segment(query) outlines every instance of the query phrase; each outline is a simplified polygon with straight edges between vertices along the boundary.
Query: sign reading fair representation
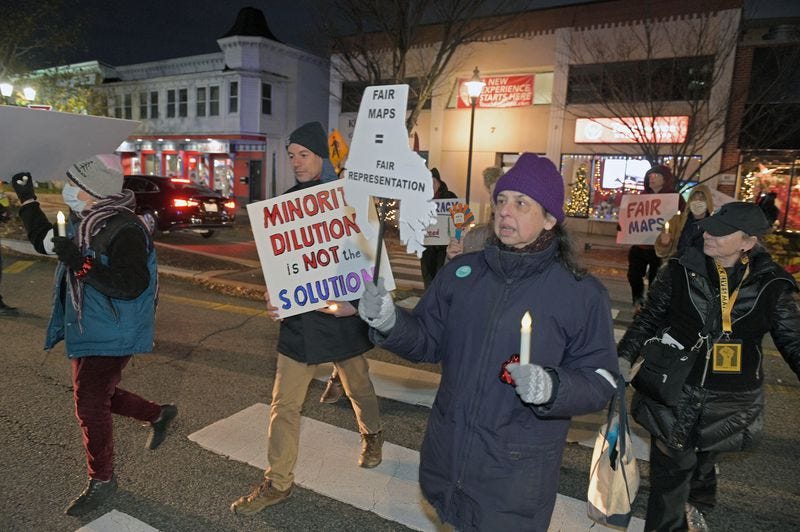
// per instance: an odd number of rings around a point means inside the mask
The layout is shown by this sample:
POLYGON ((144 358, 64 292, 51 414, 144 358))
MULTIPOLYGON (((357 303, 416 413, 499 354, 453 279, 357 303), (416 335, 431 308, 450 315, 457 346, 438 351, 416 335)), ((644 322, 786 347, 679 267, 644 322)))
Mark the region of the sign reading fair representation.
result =
MULTIPOLYGON (((396 199, 400 201, 399 216, 400 239, 406 246, 408 251, 422 255, 425 229, 436 220, 436 207, 432 200, 433 192, 431 175, 422 158, 410 149, 405 121, 408 86, 404 85, 369 86, 364 90, 345 171, 345 188, 348 200, 355 210, 368 239, 374 239, 377 234, 376 223, 364 224, 365 220, 374 219, 374 198, 396 199)), ((385 270, 381 267, 381 276, 385 270)))
MULTIPOLYGON (((346 203, 342 181, 333 181, 267 200, 248 204, 247 209, 270 300, 277 307, 282 318, 326 307, 329 300, 348 301, 359 298, 366 283, 373 282, 375 262, 375 247, 369 244, 363 234, 354 210, 346 203)), ((387 289, 392 290, 395 286, 385 249, 382 254, 380 275, 384 277, 387 289)))

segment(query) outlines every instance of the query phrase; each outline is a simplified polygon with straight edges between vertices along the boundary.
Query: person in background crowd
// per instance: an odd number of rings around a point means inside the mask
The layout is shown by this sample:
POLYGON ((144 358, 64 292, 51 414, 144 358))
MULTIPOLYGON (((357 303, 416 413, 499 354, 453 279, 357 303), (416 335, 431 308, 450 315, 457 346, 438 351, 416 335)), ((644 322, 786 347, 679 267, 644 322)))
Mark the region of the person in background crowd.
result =
POLYGON ((760 196, 757 203, 762 210, 771 228, 773 226, 779 215, 779 210, 775 203, 777 195, 775 192, 766 192, 760 196))
POLYGON ((525 152, 508 172, 497 181, 493 196, 495 202, 494 235, 482 252, 459 255, 444 267, 412 312, 394 305, 380 278, 377 286, 369 283, 362 297, 358 313, 371 326, 371 338, 380 346, 414 362, 442 363, 442 376, 421 449, 419 479, 424 496, 436 509, 440 518, 460 531, 489 530, 547 530, 555 504, 562 454, 571 417, 603 409, 614 392, 618 371, 608 293, 599 281, 576 266, 564 224, 564 187, 562 178, 550 160, 525 152), (511 378, 504 381, 497 377, 509 357, 520 350, 520 320, 528 310, 533 316, 529 363, 512 362, 505 366, 511 378))
MULTIPOLYGON (((445 262, 447 245, 427 245, 424 250, 420 262, 424 285, 426 289, 432 281, 445 262)), ((441 180, 439 172, 437 168, 431 168, 431 174, 434 192, 433 199, 442 199, 457 198, 456 194, 449 190, 445 182, 441 180)))
POLYGON ((677 406, 670 407, 638 390, 634 395, 631 408, 634 419, 651 433, 650 466, 650 486, 645 531, 708 530, 704 516, 715 507, 717 483, 715 465, 721 452, 749 450, 758 442, 763 426, 763 391, 764 371, 761 345, 764 334, 770 333, 778 350, 795 373, 800 377, 800 310, 796 301, 797 285, 757 241, 770 227, 758 206, 752 203, 732 202, 722 206, 716 213, 697 222, 703 232, 703 244, 687 247, 679 257, 671 258, 650 289, 646 304, 636 316, 618 346, 619 356, 630 364, 636 359, 647 341, 666 332, 687 350, 696 345, 701 351, 683 387, 677 406), (707 320, 713 320, 710 334, 701 334, 707 320))
POLYGON ((689 196, 688 208, 680 211, 669 220, 669 229, 661 232, 655 243, 655 251, 659 259, 681 254, 689 246, 693 247, 702 242, 703 233, 696 221, 703 219, 714 211, 713 201, 710 189, 704 185, 696 185, 689 196))
MULTIPOLYGON (((462 237, 461 242, 452 237, 446 251, 448 260, 463 253, 467 253, 482 250, 486 242, 493 234, 494 213, 492 209, 488 223, 477 225, 465 233, 462 237)), ((503 175, 502 168, 494 166, 485 168, 482 173, 485 186, 489 194, 490 199, 493 195, 494 187, 497 181, 503 175)))
MULTIPOLYGON (((253 515, 288 498, 293 488, 294 470, 299 448, 301 410, 317 365, 332 361, 345 392, 352 404, 361 435, 362 445, 359 466, 374 469, 382 460, 383 436, 378 401, 369 375, 368 364, 363 354, 373 347, 368 337, 368 328, 356 315, 358 302, 330 301, 327 308, 281 319, 277 350, 277 367, 273 390, 270 420, 268 431, 268 468, 264 473, 264 479, 253 491, 232 503, 231 510, 240 515, 253 515)), ((290 135, 287 149, 297 183, 286 192, 297 191, 337 179, 328 158, 328 141, 324 130, 320 122, 311 122, 301 126, 290 135)), ((274 319, 278 319, 277 310, 265 292, 268 310, 274 319)))
MULTIPOLYGON (((652 285, 662 261, 657 255, 653 245, 633 245, 629 248, 627 277, 631 288, 632 299, 635 313, 639 311, 644 300, 645 293, 644 286, 644 276, 648 277, 648 286, 652 285)), ((656 165, 646 172, 644 179, 644 189, 643 194, 676 193, 676 179, 668 167, 661 165, 656 165)), ((681 198, 680 210, 684 211, 684 205, 681 198)))
POLYGON ((153 348, 158 274, 155 251, 150 233, 135 214, 135 198, 131 191, 122 189, 123 177, 117 155, 98 155, 87 160, 75 163, 67 171, 62 194, 71 211, 65 229, 66 236, 59 236, 41 209, 34 192, 32 175, 24 171, 13 176, 12 184, 21 204, 19 213, 31 242, 40 254, 57 254, 59 260, 56 271, 52 314, 46 332, 45 349, 49 350, 63 339, 65 352, 71 363, 75 413, 82 430, 89 479, 86 488, 66 509, 67 515, 80 516, 102 505, 118 489, 114 469, 114 445, 112 429, 112 414, 127 416, 147 423, 151 429, 145 447, 153 451, 165 440, 167 428, 178 412, 173 404, 159 405, 118 387, 125 367, 133 354, 151 352, 153 348))
MULTIPOLYGON (((7 197, 4 192, 0 190, 0 225, 4 223, 10 219, 10 214, 9 210, 10 204, 7 197)), ((18 315, 17 309, 6 304, 3 300, 2 295, 0 295, 0 316, 14 317, 18 315)), ((2 272, 3 268, 2 263, 2 250, 0 247, 0 284, 2 281, 2 272)))

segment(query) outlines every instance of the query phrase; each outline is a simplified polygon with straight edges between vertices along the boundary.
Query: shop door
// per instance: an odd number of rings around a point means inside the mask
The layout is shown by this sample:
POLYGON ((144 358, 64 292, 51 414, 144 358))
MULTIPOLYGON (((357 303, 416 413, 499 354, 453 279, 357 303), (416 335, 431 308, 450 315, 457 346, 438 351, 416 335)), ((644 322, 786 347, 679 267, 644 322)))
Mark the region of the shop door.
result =
POLYGON ((262 166, 263 161, 259 160, 251 160, 249 163, 249 202, 259 201, 263 199, 262 174, 262 166))

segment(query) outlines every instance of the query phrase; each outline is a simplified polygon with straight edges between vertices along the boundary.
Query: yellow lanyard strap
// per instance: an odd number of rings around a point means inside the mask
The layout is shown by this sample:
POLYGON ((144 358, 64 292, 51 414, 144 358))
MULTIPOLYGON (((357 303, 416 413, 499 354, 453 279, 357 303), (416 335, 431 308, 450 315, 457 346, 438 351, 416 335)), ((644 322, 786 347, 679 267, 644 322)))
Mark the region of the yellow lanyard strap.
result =
POLYGON ((720 301, 722 317, 722 327, 724 332, 728 334, 732 332, 732 324, 731 317, 732 309, 735 303, 740 288, 749 273, 749 265, 747 266, 741 281, 733 293, 729 295, 728 277, 725 268, 715 261, 715 265, 717 269, 719 277, 720 297, 720 301))

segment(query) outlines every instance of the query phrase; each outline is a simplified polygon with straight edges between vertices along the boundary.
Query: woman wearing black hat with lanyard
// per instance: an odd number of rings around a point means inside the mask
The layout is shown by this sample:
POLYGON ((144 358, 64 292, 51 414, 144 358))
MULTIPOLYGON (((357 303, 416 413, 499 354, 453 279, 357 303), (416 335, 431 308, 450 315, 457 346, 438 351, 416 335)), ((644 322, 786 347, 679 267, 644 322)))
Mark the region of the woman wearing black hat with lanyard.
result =
POLYGON ((800 312, 794 295, 799 290, 795 282, 758 243, 758 236, 766 232, 769 226, 759 207, 752 203, 734 202, 725 205, 715 214, 697 222, 704 232, 702 247, 690 247, 663 267, 649 292, 647 301, 618 345, 619 356, 631 361, 637 358, 647 340, 662 334, 673 344, 698 354, 676 401, 670 407, 653 397, 654 393, 633 381, 637 390, 632 403, 633 418, 651 433, 650 470, 650 489, 645 530, 707 530, 704 516, 716 503, 716 463, 720 452, 748 450, 758 441, 763 425, 763 378, 761 342, 765 333, 770 333, 778 350, 794 372, 800 376, 800 312))

